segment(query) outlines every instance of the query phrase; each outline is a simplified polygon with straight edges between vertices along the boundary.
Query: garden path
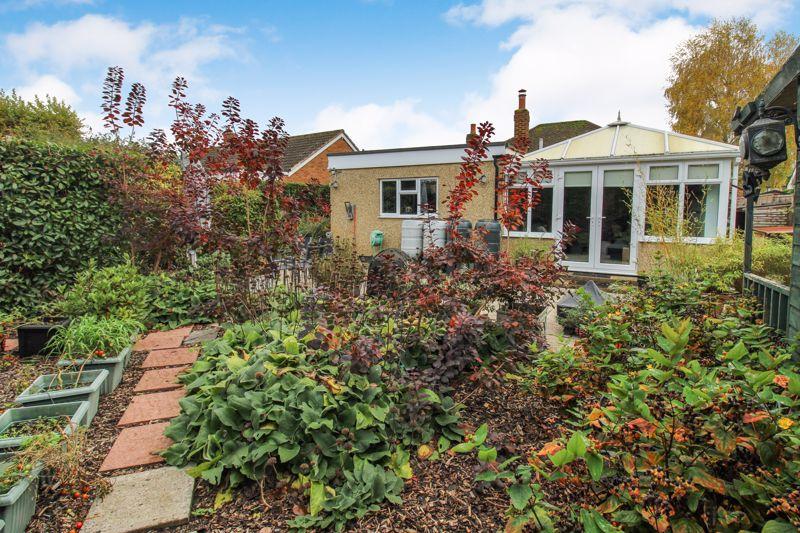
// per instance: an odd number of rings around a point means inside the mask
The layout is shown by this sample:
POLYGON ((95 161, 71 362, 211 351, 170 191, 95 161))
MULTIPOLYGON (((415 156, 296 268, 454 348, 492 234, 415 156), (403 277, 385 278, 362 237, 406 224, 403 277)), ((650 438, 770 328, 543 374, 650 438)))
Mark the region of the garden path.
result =
POLYGON ((198 358, 199 350, 193 345, 216 336, 215 326, 194 331, 192 325, 167 331, 150 333, 136 343, 134 350, 148 352, 141 366, 145 371, 135 389, 135 394, 117 424, 121 430, 100 468, 101 472, 125 470, 134 471, 109 478, 112 489, 106 497, 93 502, 83 528, 83 533, 110 531, 121 533, 133 531, 154 530, 187 522, 190 517, 194 480, 181 470, 170 467, 159 466, 164 460, 159 454, 172 443, 163 433, 171 419, 180 414, 179 402, 185 391, 176 379, 198 358))

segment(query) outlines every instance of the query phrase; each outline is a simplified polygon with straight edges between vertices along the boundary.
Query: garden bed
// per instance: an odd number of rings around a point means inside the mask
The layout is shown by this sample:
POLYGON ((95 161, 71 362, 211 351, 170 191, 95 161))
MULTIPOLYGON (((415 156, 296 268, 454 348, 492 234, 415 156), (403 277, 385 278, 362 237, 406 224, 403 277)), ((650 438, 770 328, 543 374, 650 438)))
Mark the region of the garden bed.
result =
MULTIPOLYGON (((475 489, 475 456, 458 454, 453 456, 445 455, 438 461, 427 461, 413 458, 411 463, 414 476, 407 484, 402 494, 403 505, 384 505, 379 512, 368 515, 348 527, 347 531, 498 531, 504 528, 508 498, 501 488, 475 489)), ((462 415, 465 423, 475 427, 490 419, 497 440, 518 443, 517 453, 538 449, 561 432, 563 403, 533 395, 511 383, 506 388, 476 389, 477 385, 469 382, 460 385, 454 393, 455 399, 468 397, 462 415)), ((209 531, 233 531, 246 526, 247 530, 271 527, 274 531, 285 531, 286 521, 308 502, 296 492, 277 489, 265 494, 269 506, 265 509, 261 502, 258 486, 251 484, 234 493, 234 502, 213 512, 216 489, 201 481, 197 485, 193 507, 195 515, 187 525, 167 529, 176 533, 187 533, 205 529, 209 531)), ((553 487, 553 494, 557 495, 560 489, 553 487)), ((568 501, 570 494, 559 496, 568 501)))
MULTIPOLYGON (((112 393, 101 396, 98 411, 88 431, 87 445, 84 451, 82 466, 92 472, 97 472, 121 430, 116 425, 134 394, 134 389, 144 371, 140 366, 147 353, 134 351, 130 358, 130 366, 125 372, 121 383, 112 393)), ((73 491, 57 485, 51 486, 43 485, 40 490, 39 501, 36 512, 28 528, 27 532, 48 533, 55 531, 68 531, 74 527, 75 522, 84 519, 96 495, 95 487, 90 487, 87 499, 83 499, 83 492, 76 498, 73 491)), ((104 474, 104 477, 121 474, 116 471, 104 474)))

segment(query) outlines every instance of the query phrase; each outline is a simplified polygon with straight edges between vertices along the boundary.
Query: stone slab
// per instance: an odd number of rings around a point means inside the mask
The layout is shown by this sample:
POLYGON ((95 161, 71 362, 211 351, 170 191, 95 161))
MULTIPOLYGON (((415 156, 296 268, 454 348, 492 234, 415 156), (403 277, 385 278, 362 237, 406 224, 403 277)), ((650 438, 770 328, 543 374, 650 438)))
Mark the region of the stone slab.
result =
POLYGON ((188 326, 172 330, 153 332, 147 335, 136 343, 134 347, 134 351, 142 351, 158 349, 175 348, 181 346, 183 339, 192 331, 192 326, 188 326))
POLYGON ((5 348, 7 352, 13 352, 17 351, 18 347, 18 339, 16 338, 12 338, 10 339, 6 339, 5 344, 5 348))
POLYGON ((175 389, 181 386, 178 382, 178 375, 187 370, 190 366, 182 366, 178 367, 161 368, 145 371, 136 386, 133 392, 154 392, 175 389))
POLYGON ((192 331, 185 339, 183 343, 186 346, 195 346, 214 339, 219 335, 220 330, 219 326, 214 326, 212 325, 198 330, 192 331))
POLYGON ((182 388, 171 391, 154 393, 134 396, 131 402, 123 414, 117 425, 119 427, 132 425, 159 420, 166 420, 176 417, 180 412, 179 400, 184 396, 185 392, 182 388))
POLYGON ((180 348, 151 350, 142 364, 142 368, 159 368, 182 365, 191 365, 199 356, 199 348, 178 347, 180 348))
POLYGON ((170 422, 161 422, 147 425, 125 428, 120 432, 100 468, 101 473, 114 470, 163 462, 164 460, 159 454, 172 444, 172 440, 164 435, 164 430, 169 426, 170 422))
POLYGON ((94 501, 84 523, 81 533, 131 533, 156 530, 162 528, 184 524, 189 521, 195 480, 183 471, 171 466, 109 478, 112 490, 105 497, 94 501))

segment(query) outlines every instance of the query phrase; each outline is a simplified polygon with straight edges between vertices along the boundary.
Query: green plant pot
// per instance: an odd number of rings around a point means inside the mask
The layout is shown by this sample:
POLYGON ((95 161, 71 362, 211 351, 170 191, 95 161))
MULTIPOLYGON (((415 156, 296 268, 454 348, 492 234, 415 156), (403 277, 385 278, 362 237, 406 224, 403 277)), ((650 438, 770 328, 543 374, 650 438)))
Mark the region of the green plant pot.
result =
POLYGON ((106 369, 86 370, 82 372, 64 372, 60 374, 48 374, 40 376, 24 391, 17 397, 15 401, 25 406, 47 405, 80 401, 88 401, 90 405, 86 417, 86 425, 90 424, 96 414, 98 407, 100 391, 109 374, 106 369), (59 378, 65 383, 69 383, 72 387, 58 390, 48 390, 49 386, 58 382, 59 378))
POLYGON ((86 419, 90 406, 88 401, 61 403, 49 405, 42 405, 9 409, 0 415, 0 451, 8 450, 19 447, 26 437, 13 437, 3 438, 1 434, 9 427, 17 423, 44 417, 70 416, 69 422, 65 421, 63 425, 64 434, 70 435, 74 429, 81 425, 89 425, 86 419))
MULTIPOLYGON (((0 522, 5 522, 1 533, 24 533, 35 511, 38 487, 38 475, 41 467, 33 470, 30 476, 21 480, 7 492, 0 495, 0 522)), ((11 457, 13 453, 0 453, 0 472, 8 465, 3 465, 3 461, 11 457)))
POLYGON ((58 361, 57 365, 62 368, 67 368, 73 371, 84 371, 104 369, 108 371, 108 376, 102 386, 100 393, 103 395, 113 392, 121 382, 126 364, 127 356, 130 353, 129 348, 125 348, 119 355, 112 357, 70 360, 64 359, 58 361))

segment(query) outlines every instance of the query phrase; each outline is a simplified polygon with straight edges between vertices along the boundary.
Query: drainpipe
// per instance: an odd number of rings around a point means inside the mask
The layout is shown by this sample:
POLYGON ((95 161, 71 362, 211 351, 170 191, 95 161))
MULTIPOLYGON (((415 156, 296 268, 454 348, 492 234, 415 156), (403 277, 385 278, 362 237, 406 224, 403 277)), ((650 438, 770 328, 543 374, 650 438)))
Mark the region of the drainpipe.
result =
POLYGON ((500 156, 493 156, 493 164, 495 173, 494 178, 494 200, 493 219, 497 221, 498 197, 497 184, 500 173, 499 169, 499 165, 498 161, 500 156))

